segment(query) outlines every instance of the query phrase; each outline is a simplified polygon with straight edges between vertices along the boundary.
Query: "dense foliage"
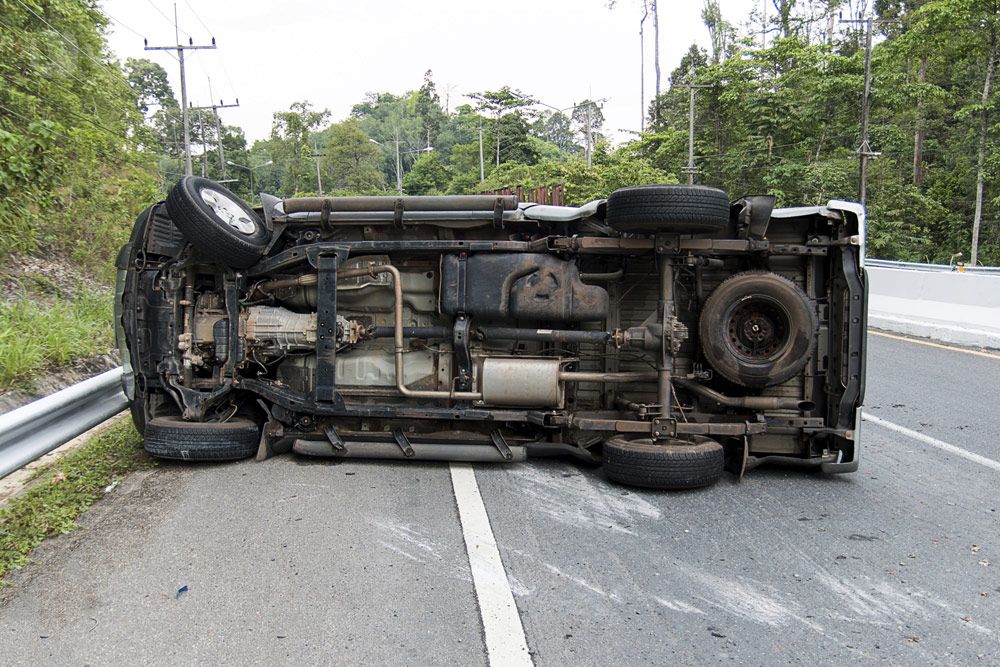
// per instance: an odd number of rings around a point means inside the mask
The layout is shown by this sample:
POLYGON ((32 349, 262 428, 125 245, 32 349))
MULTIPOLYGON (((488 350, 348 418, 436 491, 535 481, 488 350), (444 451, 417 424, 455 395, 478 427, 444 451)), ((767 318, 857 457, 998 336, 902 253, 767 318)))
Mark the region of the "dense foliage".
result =
MULTIPOLYGON (((878 155, 869 162, 870 254, 887 258, 945 262, 960 250, 968 258, 975 220, 980 220, 980 262, 1000 263, 1000 195, 995 191, 997 166, 995 71, 1000 0, 770 0, 766 14, 756 9, 739 28, 725 19, 716 0, 702 0, 711 51, 693 46, 649 105, 646 131, 615 147, 608 144, 600 101, 585 100, 558 111, 517 87, 461 92, 471 103, 454 106, 451 91, 439 91, 429 70, 416 89, 404 93, 372 92, 355 104, 348 118, 337 119, 303 99, 275 113, 271 135, 249 146, 241 128, 222 124, 212 110, 192 111, 191 133, 195 172, 223 181, 249 200, 262 190, 285 196, 301 193, 470 193, 517 186, 563 185, 568 204, 606 196, 614 188, 642 182, 673 182, 686 178, 689 84, 698 85, 695 108, 695 182, 720 186, 730 194, 773 192, 781 205, 824 203, 832 198, 857 199, 865 25, 838 18, 875 17, 870 147, 878 155)), ((128 59, 123 68, 109 59, 102 36, 105 19, 90 0, 0 0, 0 252, 53 247, 108 260, 142 202, 152 200, 158 163, 161 193, 184 171, 180 109, 162 66, 145 59, 128 59)), ((622 2, 614 11, 634 11, 622 2)))
POLYGON ((103 36, 106 19, 94 3, 77 0, 0 0, 0 257, 15 251, 31 252, 42 248, 68 255, 106 278, 111 272, 109 252, 126 238, 136 211, 158 194, 155 161, 145 149, 148 133, 133 90, 118 64, 109 57, 103 36))

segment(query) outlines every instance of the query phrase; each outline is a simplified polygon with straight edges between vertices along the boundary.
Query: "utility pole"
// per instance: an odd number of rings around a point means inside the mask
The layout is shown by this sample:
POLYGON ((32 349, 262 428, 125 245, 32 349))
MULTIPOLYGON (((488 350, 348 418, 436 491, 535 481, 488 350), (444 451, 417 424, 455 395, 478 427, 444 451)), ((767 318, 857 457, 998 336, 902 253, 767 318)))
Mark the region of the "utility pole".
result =
POLYGON ((994 23, 990 28, 990 35, 989 39, 990 47, 987 67, 981 100, 982 111, 980 132, 978 139, 976 193, 971 246, 970 263, 973 268, 978 265, 978 250, 983 207, 985 169, 985 154, 990 124, 990 120, 988 104, 998 55, 998 42, 997 29, 994 23))
POLYGON ((199 113, 198 116, 202 147, 202 177, 207 179, 207 151, 204 128, 204 118, 202 113, 199 113))
POLYGON ((762 49, 766 48, 767 20, 767 4, 768 0, 762 0, 762 23, 761 38, 762 36, 761 45, 762 49))
POLYGON ((177 8, 175 2, 174 6, 175 40, 176 44, 171 46, 148 46, 148 40, 144 40, 144 50, 160 50, 169 51, 176 50, 180 68, 181 102, 185 158, 185 175, 189 176, 193 174, 191 153, 189 119, 186 86, 184 52, 187 50, 216 49, 215 37, 211 37, 211 45, 195 45, 190 37, 189 43, 185 45, 180 43, 179 34, 179 28, 177 18, 177 8))
POLYGON ((396 172, 397 188, 398 194, 402 195, 403 191, 400 153, 399 144, 400 146, 399 131, 397 126, 395 133, 395 156, 396 172))
POLYGON ((863 206, 867 204, 868 161, 873 157, 877 157, 881 153, 872 151, 869 142, 869 128, 871 97, 871 74, 872 32, 873 24, 882 22, 870 18, 863 19, 841 19, 840 23, 859 24, 865 24, 865 53, 864 76, 864 89, 862 103, 861 130, 861 143, 858 150, 859 160, 859 201, 863 206))
POLYGON ((916 105, 916 119, 914 135, 914 148, 913 171, 912 181, 913 185, 919 187, 922 183, 922 171, 924 131, 923 92, 923 85, 926 81, 926 75, 928 63, 928 57, 925 56, 921 58, 918 71, 918 84, 920 84, 921 89, 916 105))
POLYGON ((644 12, 640 22, 639 32, 640 40, 640 104, 641 108, 640 131, 645 132, 645 102, 644 85, 645 81, 644 66, 644 23, 647 18, 649 8, 646 0, 643 0, 643 8, 644 12))
POLYGON ((695 127, 695 90, 699 88, 707 88, 707 85, 697 85, 692 82, 694 73, 692 70, 690 74, 691 81, 685 85, 689 88, 689 116, 688 151, 688 164, 681 170, 688 175, 688 185, 693 185, 695 175, 698 170, 695 163, 694 145, 695 127))
POLYGON ((480 173, 480 182, 485 181, 484 162, 483 137, 483 131, 482 126, 480 123, 479 132, 479 151, 480 173))
POLYGON ((326 155, 319 152, 318 145, 314 145, 314 152, 308 157, 314 158, 315 160, 318 195, 324 195, 321 178, 320 163, 320 159, 326 155))
MULTIPOLYGON (((212 110, 214 117, 217 135, 217 145, 219 152, 221 175, 223 181, 228 179, 227 174, 222 137, 221 123, 218 109, 235 108, 240 106, 238 98, 234 104, 226 104, 220 99, 219 103, 206 106, 190 107, 190 111, 212 110)), ((204 154, 204 131, 202 126, 203 142, 203 156, 204 154)), ((209 80, 209 87, 211 92, 211 85, 209 80)))
POLYGON ((584 108, 585 113, 586 131, 585 135, 586 141, 586 163, 588 167, 592 165, 592 130, 591 103, 589 100, 584 108))

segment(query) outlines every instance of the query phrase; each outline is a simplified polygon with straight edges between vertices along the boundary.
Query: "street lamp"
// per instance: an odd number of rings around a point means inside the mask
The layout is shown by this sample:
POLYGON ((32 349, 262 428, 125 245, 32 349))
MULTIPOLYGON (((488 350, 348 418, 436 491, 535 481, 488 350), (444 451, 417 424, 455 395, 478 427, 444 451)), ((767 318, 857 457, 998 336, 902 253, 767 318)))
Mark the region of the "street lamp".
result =
MULTIPOLYGON (((400 151, 400 144, 399 133, 397 129, 394 141, 395 147, 395 168, 398 194, 402 195, 403 191, 402 178, 402 169, 400 155, 403 154, 426 153, 434 151, 433 147, 429 145, 423 148, 412 150, 400 151)), ((369 137, 368 141, 381 147, 386 147, 382 143, 369 137)))
POLYGON ((561 109, 543 102, 536 100, 535 104, 552 109, 559 113, 570 110, 574 110, 582 106, 585 107, 586 115, 586 126, 585 131, 586 145, 586 149, 585 153, 587 166, 591 166, 592 160, 592 150, 593 144, 590 109, 591 111, 591 104, 601 104, 607 101, 608 97, 597 100, 587 100, 581 103, 561 109))
POLYGON ((273 160, 269 160, 259 165, 253 166, 247 166, 236 163, 230 160, 226 160, 227 164, 239 168, 246 170, 250 176, 250 182, 251 198, 252 198, 254 189, 253 182, 253 174, 254 170, 273 164, 273 160))

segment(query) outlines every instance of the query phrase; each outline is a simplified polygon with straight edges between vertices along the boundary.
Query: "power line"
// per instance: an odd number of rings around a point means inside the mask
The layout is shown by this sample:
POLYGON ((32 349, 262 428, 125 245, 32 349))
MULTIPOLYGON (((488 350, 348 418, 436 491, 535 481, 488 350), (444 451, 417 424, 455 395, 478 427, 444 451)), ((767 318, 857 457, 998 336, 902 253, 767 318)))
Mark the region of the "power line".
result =
MULTIPOLYGON (((77 91, 60 84, 57 79, 44 76, 45 72, 37 67, 31 62, 26 62, 21 63, 37 75, 37 78, 43 80, 62 91, 76 97, 82 101, 86 99, 96 105, 99 98, 94 97, 84 98, 81 94, 88 91, 77 91)), ((63 67, 56 61, 31 48, 31 53, 42 57, 58 67, 70 77, 89 89, 93 88, 92 82, 85 81, 74 75, 63 67)), ((121 106, 108 99, 103 99, 102 103, 126 115, 136 110, 121 106)), ((15 74, 20 73, 5 63, 0 63, 2 67, 15 74)), ((39 95, 43 92, 39 90, 39 95)))
POLYGON ((21 0, 14 0, 23 7, 30 13, 56 33, 68 44, 89 60, 100 67, 108 68, 117 73, 122 83, 128 84, 121 72, 117 70, 117 66, 112 66, 111 63, 103 62, 96 59, 86 52, 70 39, 27 5, 21 0))
POLYGON ((175 24, 175 21, 171 20, 152 0, 147 0, 147 3, 152 7, 153 7, 160 16, 164 18, 168 24, 174 27, 187 37, 191 38, 192 36, 188 33, 175 24))
POLYGON ((4 111, 9 114, 17 117, 23 120, 28 123, 36 122, 37 119, 33 120, 29 118, 18 112, 8 108, 1 104, 0 105, 0 110, 4 111))
MULTIPOLYGON (((103 132, 114 139, 123 141, 128 145, 136 149, 140 149, 140 144, 134 140, 122 135, 121 131, 115 131, 99 123, 88 117, 65 108, 57 110, 60 112, 82 121, 103 132)), ((35 121, 26 117, 18 112, 2 107, 10 113, 17 116, 30 123, 35 121)), ((4 77, 9 82, 19 86, 20 82, 4 77)), ((23 89, 21 91, 30 94, 30 92, 23 89)))
POLYGON ((185 3, 197 20, 210 36, 213 32, 205 23, 201 18, 193 7, 188 0, 184 0, 185 3))
POLYGON ((149 46, 148 41, 144 39, 144 50, 169 51, 176 50, 180 69, 181 100, 185 155, 185 173, 191 176, 193 172, 190 141, 189 115, 187 97, 184 52, 188 50, 216 49, 215 37, 211 37, 211 45, 195 45, 189 34, 188 44, 182 44, 179 37, 180 28, 176 17, 176 5, 174 6, 175 14, 174 22, 176 43, 170 46, 149 46))
POLYGON ((145 36, 139 33, 128 25, 109 14, 106 10, 102 9, 101 12, 108 18, 115 23, 131 32, 141 38, 145 36))

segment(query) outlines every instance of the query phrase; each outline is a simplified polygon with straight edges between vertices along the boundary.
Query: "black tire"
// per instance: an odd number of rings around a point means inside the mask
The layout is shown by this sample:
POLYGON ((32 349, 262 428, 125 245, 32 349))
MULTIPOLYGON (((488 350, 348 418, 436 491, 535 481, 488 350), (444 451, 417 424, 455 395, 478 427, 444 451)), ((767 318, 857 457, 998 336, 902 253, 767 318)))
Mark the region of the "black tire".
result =
POLYGON ((237 269, 247 268, 259 260, 269 243, 270 235, 264 224, 252 209, 226 188, 208 179, 192 176, 185 176, 171 190, 166 201, 168 211, 174 223, 199 254, 237 269), (233 205, 228 208, 233 214, 227 218, 220 215, 220 207, 213 208, 205 199, 206 195, 211 201, 220 202, 227 200, 233 205))
POLYGON ((260 426, 252 420, 238 417, 224 423, 212 422, 185 422, 178 416, 154 417, 145 424, 144 449, 156 458, 179 460, 218 461, 240 460, 251 456, 257 451, 260 434, 260 426))
POLYGON ((649 438, 629 439, 619 435, 606 440, 603 446, 603 458, 605 474, 610 480, 626 485, 654 489, 687 489, 709 486, 716 483, 722 476, 724 464, 724 451, 722 445, 710 438, 698 437, 692 442, 673 440, 655 442, 649 438))
POLYGON ((815 309, 803 291, 790 280, 770 272, 752 271, 733 275, 712 292, 706 301, 699 320, 699 334, 702 351, 713 368, 730 381, 748 387, 763 387, 779 384, 798 374, 810 359, 818 326, 815 309))
POLYGON ((719 189, 702 186, 670 185, 643 185, 618 189, 610 194, 607 202, 606 223, 618 231, 646 233, 714 233, 725 229, 729 223, 730 205, 727 194, 719 189))

